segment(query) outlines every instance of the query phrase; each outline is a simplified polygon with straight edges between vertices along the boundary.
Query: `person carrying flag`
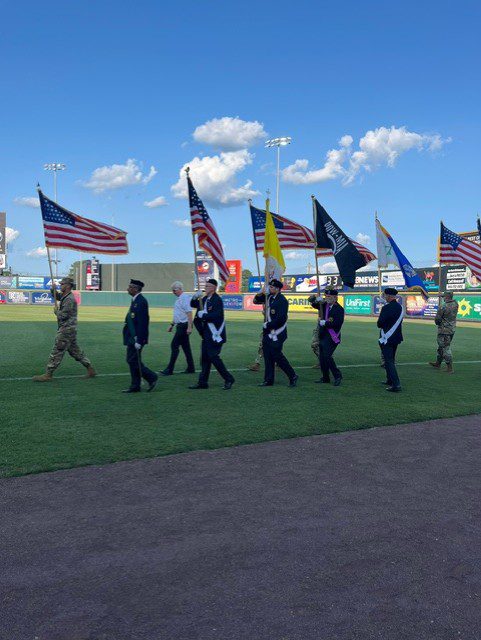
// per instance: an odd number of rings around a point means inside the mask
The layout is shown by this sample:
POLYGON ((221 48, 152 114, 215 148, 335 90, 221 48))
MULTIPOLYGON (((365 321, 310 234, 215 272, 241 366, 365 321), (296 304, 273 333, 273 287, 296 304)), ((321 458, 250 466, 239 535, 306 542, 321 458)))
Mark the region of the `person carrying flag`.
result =
POLYGON ((458 303, 453 297, 453 292, 447 290, 443 295, 445 305, 440 305, 436 314, 434 321, 438 328, 437 341, 438 346, 436 361, 428 363, 435 368, 440 369, 442 362, 445 361, 447 366, 446 373, 453 374, 453 361, 451 347, 451 343, 453 339, 456 328, 457 315, 458 311, 458 303))
POLYGON ((274 277, 269 283, 269 293, 266 297, 264 291, 255 295, 252 303, 265 306, 265 320, 263 327, 262 347, 264 356, 265 368, 264 380, 259 386, 266 388, 274 385, 276 363, 289 379, 289 387, 296 387, 298 377, 283 352, 283 345, 287 338, 287 325, 289 301, 280 293, 284 283, 274 277))
POLYGON ((384 291, 384 296, 386 303, 382 308, 376 325, 380 328, 379 342, 385 361, 385 367, 387 379, 382 384, 386 384, 386 390, 392 392, 401 392, 401 387, 399 378, 395 364, 395 358, 397 347, 403 340, 402 329, 403 313, 403 309, 400 303, 396 299, 398 292, 395 288, 388 287, 384 291))
POLYGON ((326 289, 324 292, 325 298, 323 302, 320 297, 310 296, 309 301, 312 307, 319 310, 319 343, 318 347, 319 351, 319 360, 322 376, 316 383, 330 383, 330 373, 332 373, 334 380, 334 386, 340 386, 342 379, 342 375, 333 358, 333 353, 341 341, 341 330, 344 320, 344 309, 338 302, 338 291, 334 289, 326 289))

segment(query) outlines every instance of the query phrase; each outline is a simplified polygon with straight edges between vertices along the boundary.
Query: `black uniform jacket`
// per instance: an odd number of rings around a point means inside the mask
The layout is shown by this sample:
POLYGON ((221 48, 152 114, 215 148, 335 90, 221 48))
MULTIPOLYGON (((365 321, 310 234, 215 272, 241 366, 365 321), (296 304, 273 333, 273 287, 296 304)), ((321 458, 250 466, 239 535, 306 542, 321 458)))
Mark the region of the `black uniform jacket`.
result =
MULTIPOLYGON (((263 330, 263 334, 265 335, 269 334, 272 329, 278 329, 287 323, 289 303, 285 296, 280 293, 276 295, 268 294, 267 299, 267 303, 270 314, 270 321, 267 322, 267 327, 263 330)), ((266 303, 266 295, 263 293, 257 293, 253 299, 253 303, 261 305, 266 303)), ((278 336, 278 340, 285 340, 287 337, 287 326, 278 336)))
POLYGON ((221 337, 221 342, 215 342, 212 338, 212 334, 208 324, 212 323, 217 330, 221 327, 224 321, 224 307, 222 299, 216 292, 209 299, 206 295, 202 299, 202 309, 207 312, 201 319, 198 315, 200 308, 199 300, 192 299, 190 305, 198 310, 194 320, 194 325, 197 329, 203 340, 211 342, 215 345, 219 345, 226 342, 226 332, 225 325, 220 335, 221 337))
POLYGON ((138 344, 144 345, 148 343, 149 325, 149 316, 148 303, 145 297, 140 292, 136 298, 132 300, 129 310, 126 316, 125 323, 123 329, 123 337, 124 345, 134 344, 136 336, 138 344))
MULTIPOLYGON (((377 326, 381 329, 383 329, 385 333, 394 325, 402 311, 401 305, 395 300, 393 300, 382 307, 377 323, 377 326)), ((403 341, 402 328, 402 320, 401 322, 391 337, 388 339, 387 344, 394 346, 399 344, 403 341)))
MULTIPOLYGON (((328 331, 329 328, 334 330, 339 335, 339 341, 341 341, 341 333, 340 333, 344 320, 345 313, 343 307, 338 303, 336 302, 332 304, 328 314, 328 318, 325 326, 319 326, 319 338, 321 339, 327 336, 332 339, 328 331)), ((319 320, 325 320, 327 302, 323 301, 315 302, 311 302, 311 306, 319 310, 319 320)))

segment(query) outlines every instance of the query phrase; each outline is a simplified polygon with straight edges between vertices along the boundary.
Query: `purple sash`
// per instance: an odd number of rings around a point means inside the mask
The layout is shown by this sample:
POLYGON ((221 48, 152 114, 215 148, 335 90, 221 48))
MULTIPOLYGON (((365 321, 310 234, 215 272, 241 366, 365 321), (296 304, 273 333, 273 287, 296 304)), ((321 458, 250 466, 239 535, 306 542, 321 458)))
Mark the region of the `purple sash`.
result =
MULTIPOLYGON (((335 344, 339 344, 340 343, 339 332, 336 333, 333 328, 328 328, 327 330, 335 344)), ((330 305, 326 304, 325 320, 327 324, 329 310, 329 306, 330 305)))

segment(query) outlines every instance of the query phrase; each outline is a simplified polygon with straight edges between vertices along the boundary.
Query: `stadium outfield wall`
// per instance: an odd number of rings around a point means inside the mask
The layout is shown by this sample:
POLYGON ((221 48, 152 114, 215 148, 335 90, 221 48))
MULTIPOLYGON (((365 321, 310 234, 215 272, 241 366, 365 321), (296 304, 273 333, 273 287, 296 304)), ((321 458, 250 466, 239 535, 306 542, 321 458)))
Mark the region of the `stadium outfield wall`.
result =
MULTIPOLYGON (((360 317, 377 317, 384 302, 377 293, 341 293, 338 300, 344 308, 347 316, 360 317)), ((399 299, 403 306, 406 319, 421 319, 433 321, 438 307, 438 296, 434 295, 426 300, 421 296, 408 293, 399 294, 399 299)), ((129 307, 130 297, 127 293, 102 291, 98 292, 86 291, 76 291, 75 294, 80 306, 101 307, 129 307)), ((49 306, 53 304, 53 299, 49 291, 0 289, 0 304, 49 306)), ((481 293, 457 292, 455 298, 459 304, 458 318, 464 321, 481 322, 481 293)), ((226 310, 260 312, 261 306, 253 304, 254 294, 222 294, 226 310)), ((310 294, 293 293, 285 292, 286 297, 289 301, 291 313, 316 314, 316 310, 311 307, 308 299, 310 294)), ((152 308, 173 308, 174 298, 171 292, 144 292, 152 308)))

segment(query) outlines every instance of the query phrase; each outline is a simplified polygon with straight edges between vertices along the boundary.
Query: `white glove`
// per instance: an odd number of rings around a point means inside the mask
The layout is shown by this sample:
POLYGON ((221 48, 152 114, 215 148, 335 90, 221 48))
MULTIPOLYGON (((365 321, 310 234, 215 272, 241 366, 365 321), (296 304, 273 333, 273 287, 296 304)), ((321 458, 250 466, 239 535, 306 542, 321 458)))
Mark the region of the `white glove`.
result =
POLYGON ((323 319, 321 320, 319 320, 319 324, 322 328, 323 327, 326 325, 326 321, 323 319))
POLYGON ((142 347, 143 346, 139 343, 137 342, 136 341, 134 345, 136 350, 140 350, 142 347))
POLYGON ((193 293, 192 298, 193 300, 197 300, 202 297, 203 297, 204 293, 204 292, 200 290, 193 293))
POLYGON ((322 300, 322 296, 318 295, 316 298, 316 301, 319 302, 322 300))
POLYGON ((197 315, 198 315, 199 318, 201 318, 205 315, 206 315, 207 312, 204 310, 200 310, 202 311, 199 311, 197 315))
POLYGON ((263 328, 266 329, 267 329, 267 322, 264 322, 263 324, 263 328))

